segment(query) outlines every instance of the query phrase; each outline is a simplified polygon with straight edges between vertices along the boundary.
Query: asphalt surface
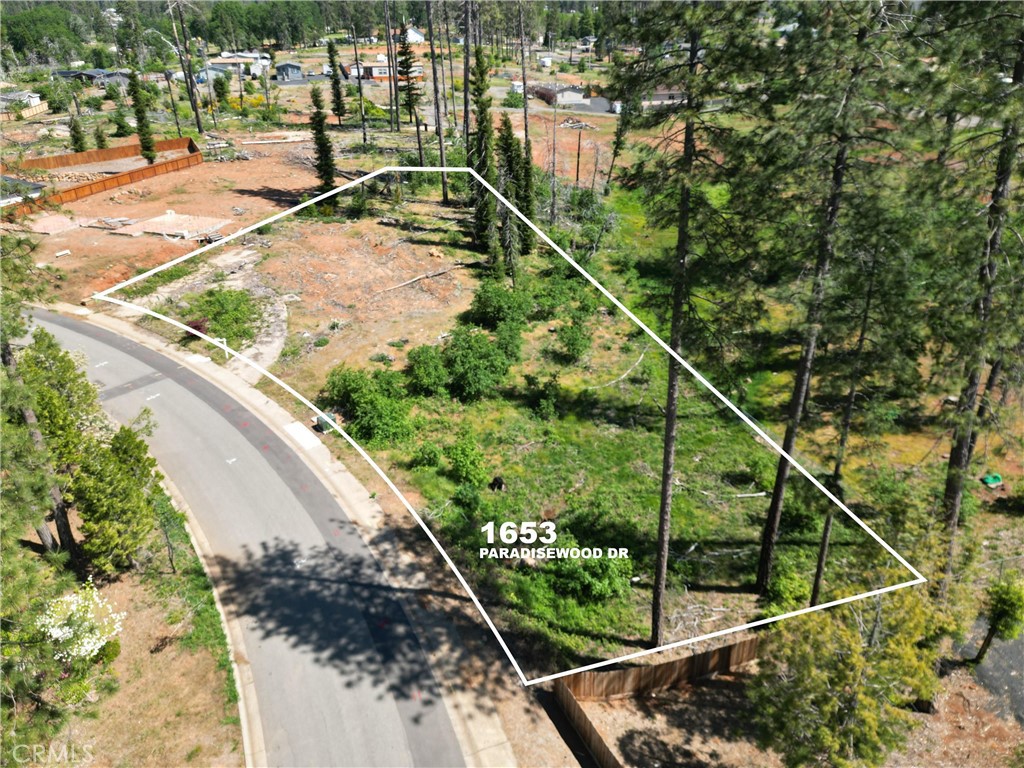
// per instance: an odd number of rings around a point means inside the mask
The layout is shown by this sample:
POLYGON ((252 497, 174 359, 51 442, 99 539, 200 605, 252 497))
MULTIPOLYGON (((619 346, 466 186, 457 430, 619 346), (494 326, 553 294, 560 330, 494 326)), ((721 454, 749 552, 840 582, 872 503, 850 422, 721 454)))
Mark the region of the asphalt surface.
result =
MULTIPOLYGON (((1005 641, 994 639, 982 663, 975 668, 975 674, 979 682, 996 697, 1002 714, 1008 717, 1014 717, 1024 727, 1024 634, 1015 640, 1005 641)), ((979 622, 974 625, 970 638, 957 649, 962 658, 974 658, 988 628, 984 622, 979 622)))
POLYGON ((149 441, 151 451, 189 505, 211 549, 218 574, 218 590, 228 612, 240 621, 246 658, 237 661, 251 665, 268 766, 461 766, 465 762, 430 667, 398 601, 369 550, 335 499, 290 446, 229 395, 171 359, 84 321, 39 311, 35 319, 67 349, 81 351, 87 359, 87 375, 98 386, 103 407, 119 422, 129 422, 144 406, 151 409, 158 426, 149 441))

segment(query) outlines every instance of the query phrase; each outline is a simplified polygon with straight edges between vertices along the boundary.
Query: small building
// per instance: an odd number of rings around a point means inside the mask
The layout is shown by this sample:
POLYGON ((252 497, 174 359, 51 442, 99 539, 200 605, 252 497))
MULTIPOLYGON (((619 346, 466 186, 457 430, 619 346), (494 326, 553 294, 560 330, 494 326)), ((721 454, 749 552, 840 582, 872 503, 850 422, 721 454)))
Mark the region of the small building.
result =
POLYGON ((277 79, 281 81, 302 80, 302 70, 300 65, 295 62, 285 62, 276 66, 276 71, 277 79))
POLYGON ((509 92, 515 94, 524 94, 524 85, 522 81, 513 80, 510 85, 509 92))
POLYGON ((20 102, 26 107, 33 107, 41 103, 42 99, 38 93, 23 91, 10 91, 5 93, 0 94, 0 103, 6 111, 8 105, 15 104, 20 102))
MULTIPOLYGON (((233 73, 231 69, 220 65, 214 65, 210 64, 204 68, 199 70, 194 73, 195 78, 198 83, 204 83, 215 80, 219 76, 231 77, 233 73)), ((173 78, 178 80, 178 73, 176 73, 173 78)))
POLYGON ((552 67, 553 58, 549 56, 544 57, 539 57, 539 66, 544 68, 548 68, 552 67))
POLYGON ((99 87, 104 88, 109 85, 113 85, 123 90, 128 88, 130 79, 129 74, 129 70, 123 70, 119 71, 110 71, 103 76, 96 79, 93 84, 99 87))
POLYGON ((403 30, 399 30, 393 34, 393 40, 400 43, 403 39, 412 44, 420 44, 426 42, 426 36, 422 31, 415 27, 409 27, 403 30))

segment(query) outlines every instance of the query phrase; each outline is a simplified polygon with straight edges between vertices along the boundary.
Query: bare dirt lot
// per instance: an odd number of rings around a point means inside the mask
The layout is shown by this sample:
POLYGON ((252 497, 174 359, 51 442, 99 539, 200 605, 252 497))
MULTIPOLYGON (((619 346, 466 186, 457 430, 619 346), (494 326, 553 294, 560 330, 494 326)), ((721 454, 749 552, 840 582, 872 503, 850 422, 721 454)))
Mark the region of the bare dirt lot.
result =
POLYGON ((235 707, 228 713, 223 692, 223 676, 209 652, 184 650, 175 640, 180 628, 167 624, 166 610, 157 603, 136 576, 127 576, 103 587, 102 593, 116 611, 128 613, 121 636, 121 654, 112 664, 120 688, 100 703, 100 718, 76 717, 63 734, 70 744, 89 745, 95 760, 90 764, 101 767, 196 765, 240 766, 244 763, 238 723, 228 719, 236 714, 235 707))

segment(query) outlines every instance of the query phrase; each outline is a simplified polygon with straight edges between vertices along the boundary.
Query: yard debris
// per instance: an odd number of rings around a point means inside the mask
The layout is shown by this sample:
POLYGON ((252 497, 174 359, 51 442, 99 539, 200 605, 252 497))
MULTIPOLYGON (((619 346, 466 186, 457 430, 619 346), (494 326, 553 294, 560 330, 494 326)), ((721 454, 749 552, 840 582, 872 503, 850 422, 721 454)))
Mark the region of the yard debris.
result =
POLYGON ((560 127, 573 129, 596 130, 596 126, 577 119, 572 117, 566 117, 560 125, 560 127))

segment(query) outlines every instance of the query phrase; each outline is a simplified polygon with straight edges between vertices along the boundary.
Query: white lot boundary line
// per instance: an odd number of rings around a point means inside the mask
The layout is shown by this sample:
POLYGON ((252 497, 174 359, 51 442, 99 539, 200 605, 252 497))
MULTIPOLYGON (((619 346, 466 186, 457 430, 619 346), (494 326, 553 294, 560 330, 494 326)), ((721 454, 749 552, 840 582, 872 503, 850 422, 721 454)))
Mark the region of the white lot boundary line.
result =
POLYGON ((472 168, 465 167, 403 166, 385 166, 335 189, 277 214, 96 294, 92 297, 154 317, 212 344, 245 363, 275 383, 327 422, 376 472, 406 508, 443 558, 469 596, 495 637, 524 685, 528 686, 715 638, 923 583, 928 580, 856 515, 757 424, 666 343, 472 168), (348 435, 334 420, 293 388, 258 364, 223 343, 155 311, 109 296, 115 292, 202 253, 225 244, 258 228, 299 211, 384 173, 394 172, 468 173, 500 201, 689 373, 807 479, 915 577, 908 581, 731 628, 590 664, 542 677, 527 679, 503 638, 464 577, 421 517, 387 475, 355 440, 348 435))

